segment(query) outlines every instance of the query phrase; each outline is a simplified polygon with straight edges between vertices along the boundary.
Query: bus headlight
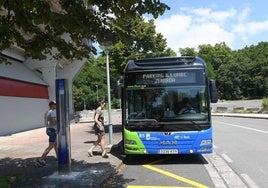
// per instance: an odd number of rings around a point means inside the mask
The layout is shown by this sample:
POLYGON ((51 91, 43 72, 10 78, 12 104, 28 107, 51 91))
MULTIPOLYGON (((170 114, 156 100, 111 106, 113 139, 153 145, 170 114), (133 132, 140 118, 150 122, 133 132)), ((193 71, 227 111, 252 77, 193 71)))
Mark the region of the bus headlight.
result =
POLYGON ((205 139, 207 140, 202 140, 200 145, 202 146, 203 145, 207 145, 212 144, 212 139, 205 139))
POLYGON ((125 143, 126 144, 133 145, 137 145, 136 141, 132 140, 127 140, 126 138, 125 143))

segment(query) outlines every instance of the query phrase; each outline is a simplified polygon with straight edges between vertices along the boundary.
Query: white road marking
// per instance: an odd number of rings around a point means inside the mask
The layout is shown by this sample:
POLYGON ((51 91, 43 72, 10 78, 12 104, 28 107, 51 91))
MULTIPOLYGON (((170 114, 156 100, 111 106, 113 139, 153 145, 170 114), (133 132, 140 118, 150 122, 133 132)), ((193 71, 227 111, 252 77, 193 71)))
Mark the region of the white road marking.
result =
POLYGON ((214 184, 215 188, 231 187, 238 188, 236 187, 243 188, 248 188, 244 181, 242 181, 241 177, 237 175, 225 161, 222 157, 216 154, 216 152, 213 153, 208 155, 202 155, 206 158, 205 159, 210 163, 205 165, 212 180, 214 184), (213 171, 211 171, 211 167, 213 167, 216 169, 213 171), (210 168, 209 168, 206 166, 210 166, 210 168), (225 185, 226 183, 226 187, 225 185))
POLYGON ((225 161, 229 162, 227 163, 232 163, 233 161, 228 155, 224 154, 220 155, 225 159, 225 161))
POLYGON ((246 182, 249 186, 251 188, 259 188, 255 182, 246 174, 240 174, 241 176, 246 182))
POLYGON ((219 122, 220 123, 228 125, 235 127, 246 129, 251 130, 262 133, 268 134, 268 131, 265 131, 253 128, 246 127, 239 125, 229 123, 219 122))
MULTIPOLYGON (((217 122, 220 123, 231 126, 245 129, 250 130, 257 132, 264 133, 264 134, 268 134, 268 131, 265 131, 253 128, 247 127, 246 127, 239 125, 229 123, 221 122, 217 122)), ((252 188, 259 188, 257 184, 246 174, 240 174, 240 175, 244 180, 249 187, 252 188)), ((221 157, 225 159, 224 160, 228 162, 229 163, 233 162, 232 159, 225 154, 222 154, 221 157)))

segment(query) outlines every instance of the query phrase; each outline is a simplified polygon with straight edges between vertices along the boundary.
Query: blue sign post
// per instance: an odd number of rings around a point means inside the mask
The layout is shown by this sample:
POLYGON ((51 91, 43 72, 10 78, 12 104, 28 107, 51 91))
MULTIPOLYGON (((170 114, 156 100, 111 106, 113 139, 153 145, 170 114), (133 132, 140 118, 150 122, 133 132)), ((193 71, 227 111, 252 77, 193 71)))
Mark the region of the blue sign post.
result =
POLYGON ((58 172, 63 175, 68 174, 71 170, 71 157, 70 136, 70 131, 69 110, 69 104, 68 87, 68 83, 67 79, 57 79, 56 82, 56 93, 57 115, 57 120, 58 142, 58 172))

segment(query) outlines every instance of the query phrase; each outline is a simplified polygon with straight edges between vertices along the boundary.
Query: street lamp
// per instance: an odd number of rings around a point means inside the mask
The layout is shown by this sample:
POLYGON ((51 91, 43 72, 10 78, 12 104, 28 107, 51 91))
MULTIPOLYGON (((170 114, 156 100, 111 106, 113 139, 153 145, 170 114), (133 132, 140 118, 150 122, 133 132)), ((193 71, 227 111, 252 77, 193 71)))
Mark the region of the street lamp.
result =
POLYGON ((111 41, 107 41, 109 42, 105 42, 100 46, 104 52, 106 56, 106 67, 107 83, 107 87, 108 103, 108 118, 109 134, 109 143, 112 144, 113 142, 113 128, 111 122, 111 104, 110 87, 110 79, 109 62, 109 53, 111 49, 112 43, 111 41))
POLYGON ((98 102, 99 102, 98 93, 98 85, 95 85, 96 89, 97 101, 98 102))

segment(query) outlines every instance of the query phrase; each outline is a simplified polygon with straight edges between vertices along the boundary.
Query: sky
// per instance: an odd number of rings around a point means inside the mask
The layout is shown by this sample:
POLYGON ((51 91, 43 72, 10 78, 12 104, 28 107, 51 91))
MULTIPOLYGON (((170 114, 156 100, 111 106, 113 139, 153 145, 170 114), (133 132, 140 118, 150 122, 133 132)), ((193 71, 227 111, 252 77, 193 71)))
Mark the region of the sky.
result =
POLYGON ((268 0, 162 0, 160 1, 168 5, 171 9, 166 11, 164 15, 160 16, 155 20, 156 30, 157 32, 162 34, 167 40, 167 46, 173 49, 178 54, 179 49, 188 47, 198 49, 197 46, 204 44, 210 44, 214 46, 217 43, 224 42, 233 50, 241 49, 247 46, 256 45, 262 41, 268 41, 268 0))

